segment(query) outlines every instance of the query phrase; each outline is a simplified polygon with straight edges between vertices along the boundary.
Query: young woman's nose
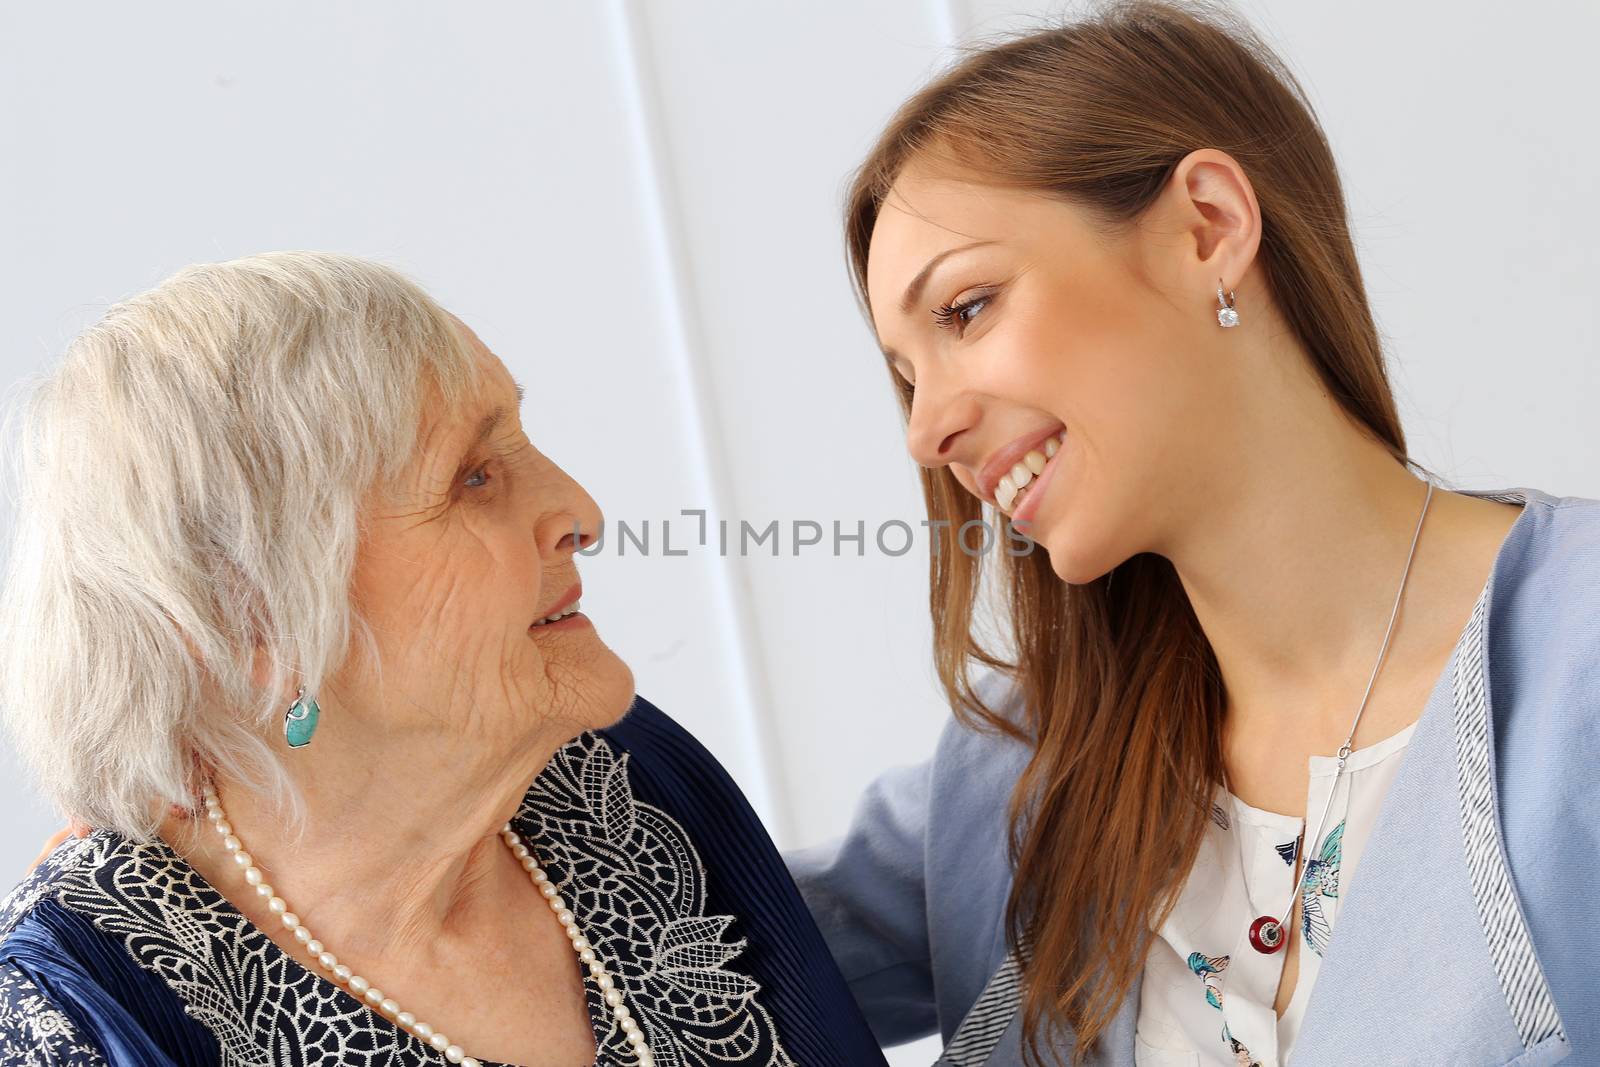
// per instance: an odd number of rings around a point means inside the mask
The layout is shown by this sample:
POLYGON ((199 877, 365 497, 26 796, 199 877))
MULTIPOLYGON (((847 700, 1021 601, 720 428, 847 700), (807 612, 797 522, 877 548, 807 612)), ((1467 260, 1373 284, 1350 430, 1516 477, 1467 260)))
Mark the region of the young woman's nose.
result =
POLYGON ((914 460, 922 466, 931 468, 945 466, 961 457, 962 434, 976 425, 980 411, 976 399, 967 394, 940 387, 934 376, 928 375, 920 379, 913 395, 912 408, 907 428, 907 448, 914 460))

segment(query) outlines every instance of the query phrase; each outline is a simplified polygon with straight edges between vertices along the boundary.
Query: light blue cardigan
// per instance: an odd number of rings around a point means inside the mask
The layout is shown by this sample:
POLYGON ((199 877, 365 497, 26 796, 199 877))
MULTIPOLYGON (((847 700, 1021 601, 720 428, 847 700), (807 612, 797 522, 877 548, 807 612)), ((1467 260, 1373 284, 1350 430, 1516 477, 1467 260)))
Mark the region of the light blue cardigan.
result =
MULTIPOLYGON (((1463 493, 1527 505, 1508 532, 1462 639, 1424 708, 1344 903, 1289 1059, 1294 1067, 1503 1064, 1600 1065, 1600 501, 1516 488, 1463 493)), ((1022 1064, 1016 974, 1007 954, 1002 915, 1011 884, 1006 805, 1027 753, 1021 745, 950 722, 931 762, 887 773, 870 788, 843 840, 788 856, 792 871, 879 1039, 888 1045, 939 1032, 947 1044, 940 1064, 1015 1067, 1022 1064)), ((1089 1063, 1132 1067, 1139 991, 1135 985, 1089 1063)), ((992 675, 985 693, 1014 708, 1015 697, 992 675)))

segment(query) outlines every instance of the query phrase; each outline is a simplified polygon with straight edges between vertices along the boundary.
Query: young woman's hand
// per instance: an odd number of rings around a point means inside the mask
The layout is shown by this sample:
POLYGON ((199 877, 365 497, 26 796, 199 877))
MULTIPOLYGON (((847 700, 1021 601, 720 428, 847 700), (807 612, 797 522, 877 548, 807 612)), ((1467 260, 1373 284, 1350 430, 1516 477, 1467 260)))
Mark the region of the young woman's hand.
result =
POLYGON ((66 839, 73 836, 80 837, 86 836, 90 832, 90 828, 83 824, 73 821, 64 828, 48 838, 38 856, 29 864, 28 871, 32 870, 47 856, 66 839))
MULTIPOLYGON (((70 837, 83 837, 91 833, 93 828, 76 820, 69 820, 67 826, 47 839, 41 851, 29 865, 26 871, 31 871, 59 845, 70 837)), ((181 805, 173 804, 170 809, 173 816, 180 818, 188 817, 191 813, 181 805)))

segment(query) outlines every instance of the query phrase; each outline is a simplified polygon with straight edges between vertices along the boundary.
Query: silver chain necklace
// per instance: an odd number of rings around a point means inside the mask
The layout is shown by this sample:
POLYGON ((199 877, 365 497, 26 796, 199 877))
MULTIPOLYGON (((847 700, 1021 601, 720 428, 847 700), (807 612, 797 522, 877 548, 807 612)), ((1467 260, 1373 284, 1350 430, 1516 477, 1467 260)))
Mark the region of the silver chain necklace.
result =
MULTIPOLYGON (((1352 750, 1352 742, 1361 717, 1386 654, 1420 534, 1433 492, 1432 482, 1425 480, 1427 491, 1417 523, 1380 651, 1348 736, 1338 750, 1336 772, 1315 831, 1309 838, 1302 836, 1295 852, 1301 869, 1281 914, 1286 918, 1292 915, 1294 905, 1311 864, 1305 859, 1306 841, 1313 849, 1319 840, 1341 776, 1352 750)), ((1252 947, 1262 954, 1274 954, 1287 942, 1282 920, 1272 915, 1263 915, 1256 918, 1249 929, 1248 937, 1252 947)), ((1239 848, 1241 876, 1244 868, 1242 843, 1236 831, 1234 835, 1239 848)), ((1218 995, 1220 1000, 1226 972, 1218 973, 1218 995)), ((1226 771, 1224 767, 1223 775, 1226 788, 1226 771)))

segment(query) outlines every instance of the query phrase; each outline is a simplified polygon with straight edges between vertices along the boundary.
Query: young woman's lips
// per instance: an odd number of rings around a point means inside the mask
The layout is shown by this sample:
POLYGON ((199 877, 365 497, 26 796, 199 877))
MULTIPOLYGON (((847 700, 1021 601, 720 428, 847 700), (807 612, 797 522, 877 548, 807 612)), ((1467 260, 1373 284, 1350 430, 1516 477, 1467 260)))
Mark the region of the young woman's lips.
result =
POLYGON ((1070 433, 1058 449, 1055 455, 1049 459, 1040 474, 1033 479, 1023 500, 1011 517, 1011 524, 1025 534, 1029 534, 1033 519, 1050 484, 1057 467, 1070 444, 1071 438, 1070 433))

